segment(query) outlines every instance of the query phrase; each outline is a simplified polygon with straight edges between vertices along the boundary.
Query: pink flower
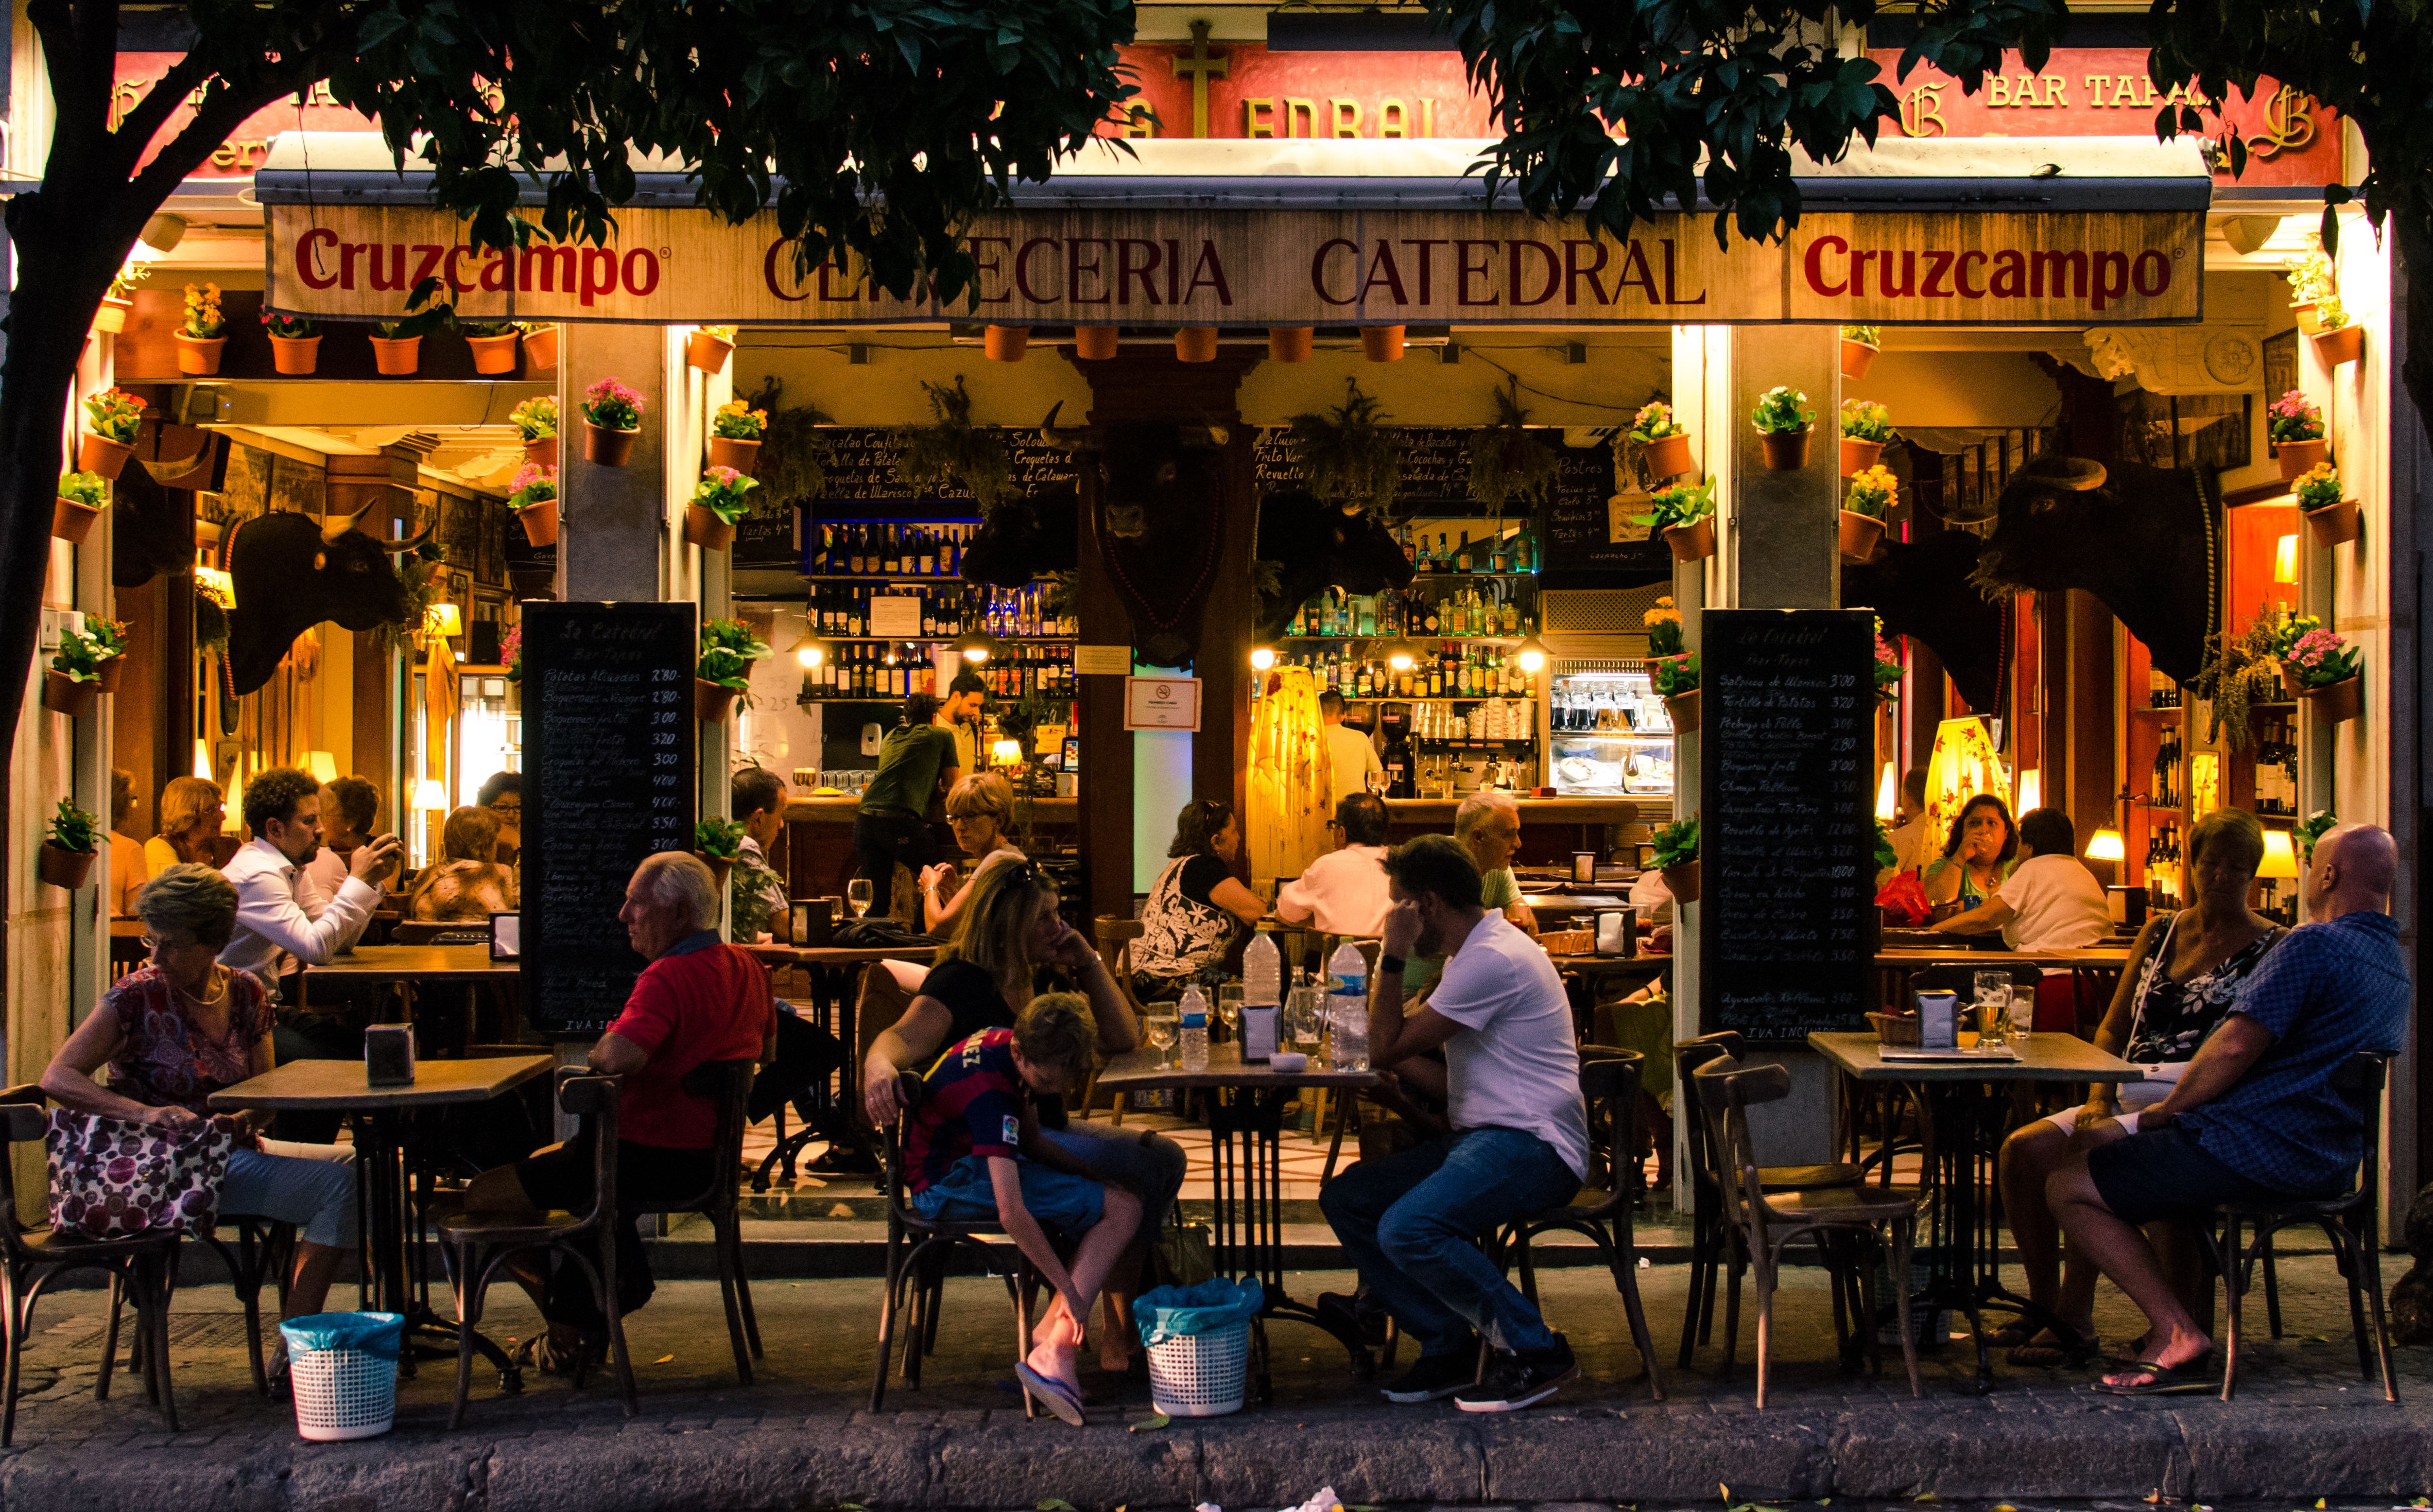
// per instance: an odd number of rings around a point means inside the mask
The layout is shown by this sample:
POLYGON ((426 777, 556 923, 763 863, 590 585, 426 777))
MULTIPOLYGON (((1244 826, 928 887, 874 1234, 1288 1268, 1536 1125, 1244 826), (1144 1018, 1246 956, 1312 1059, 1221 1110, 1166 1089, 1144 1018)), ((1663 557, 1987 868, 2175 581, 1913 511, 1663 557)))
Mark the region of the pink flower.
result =
POLYGON ((706 469, 706 475, 712 483, 722 488, 728 486, 742 475, 739 470, 723 466, 713 466, 706 469))
POLYGON ((522 493, 526 488, 536 483, 546 483, 553 486, 556 481, 557 471, 556 467, 527 463, 519 468, 511 481, 510 493, 522 493))
POLYGON ((640 392, 623 383, 613 376, 594 383, 585 390, 587 399, 594 402, 613 399, 639 409, 644 399, 640 392))
POLYGON ((2336 654, 2342 649, 2343 642, 2340 637, 2330 631, 2319 628, 2308 632, 2294 644, 2287 659, 2303 669, 2312 670, 2320 665, 2325 657, 2336 654))
POLYGON ((2315 406, 2307 400, 2303 391, 2294 389, 2286 392, 2269 407, 2270 413, 2280 417, 2292 419, 2315 416, 2319 412, 2315 406))

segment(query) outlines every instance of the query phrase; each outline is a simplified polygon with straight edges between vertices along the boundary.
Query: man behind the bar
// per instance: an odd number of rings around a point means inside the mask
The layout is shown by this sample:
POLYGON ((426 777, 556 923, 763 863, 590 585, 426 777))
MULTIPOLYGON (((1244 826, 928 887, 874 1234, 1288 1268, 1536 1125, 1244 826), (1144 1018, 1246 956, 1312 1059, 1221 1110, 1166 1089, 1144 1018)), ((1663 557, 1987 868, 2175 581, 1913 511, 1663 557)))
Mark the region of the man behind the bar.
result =
POLYGON ((1420 1346, 1420 1359, 1384 1392, 1394 1402, 1421 1402, 1454 1395, 1464 1412, 1508 1412, 1543 1400, 1577 1372, 1571 1349, 1480 1249, 1478 1240, 1502 1225, 1570 1200, 1586 1172, 1589 1145, 1571 1013, 1559 976, 1543 950, 1502 915, 1483 907, 1479 871, 1466 847, 1445 836, 1412 840, 1384 863, 1391 890, 1370 1017, 1370 1063, 1447 1100, 1452 1131, 1404 1152, 1350 1167, 1321 1192, 1320 1207, 1369 1287, 1420 1346), (1450 953, 1428 1004, 1404 1015, 1401 968, 1413 952, 1450 953), (1492 1354, 1475 1385, 1481 1336, 1492 1354), (1441 1046, 1443 1067, 1423 1059, 1441 1046))
POLYGON ((1369 791, 1369 774, 1383 773, 1382 761, 1370 733, 1346 725, 1348 704, 1340 693, 1330 690, 1319 695, 1319 705, 1334 777, 1334 795, 1338 803, 1349 794, 1369 791))
MULTIPOLYGON (((953 732, 934 722, 941 706, 938 698, 917 692, 905 699, 903 722, 884 738, 876 770, 860 797, 852 835, 861 875, 873 883, 872 914, 906 919, 917 926, 922 912, 910 880, 937 858, 927 816, 961 773, 953 732), (907 883, 899 899, 895 877, 903 870, 907 883)), ((957 693, 948 702, 960 707, 967 695, 957 693)))
POLYGON ((2318 841, 2304 887, 2310 923, 2291 932, 2247 976, 2232 1011, 2203 1044, 2169 1096, 2139 1114, 2137 1130, 2057 1167, 2046 1186, 2052 1212, 2070 1241, 2139 1306, 2150 1329, 2101 1387, 2126 1396, 2214 1389, 2211 1339, 2181 1304, 2140 1227, 2160 1219, 2203 1219, 2222 1201, 2282 1201, 2346 1191, 2360 1159, 2378 1159, 2379 1151, 2361 1150, 2361 1122, 2331 1079, 2354 1052, 2395 1055, 2404 1044, 2411 992, 2396 920, 2387 912, 2398 860, 2391 835, 2376 825, 2337 827, 2318 841))

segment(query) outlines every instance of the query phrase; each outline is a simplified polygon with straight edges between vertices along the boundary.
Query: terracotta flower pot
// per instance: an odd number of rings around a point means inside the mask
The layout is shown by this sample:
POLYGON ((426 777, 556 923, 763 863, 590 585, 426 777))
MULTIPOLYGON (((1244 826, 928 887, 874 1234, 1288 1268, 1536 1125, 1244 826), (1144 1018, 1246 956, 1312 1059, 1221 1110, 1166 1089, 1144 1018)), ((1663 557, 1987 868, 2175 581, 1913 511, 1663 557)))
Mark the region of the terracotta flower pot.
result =
POLYGON ((315 373, 317 366, 317 354, 321 337, 317 335, 289 338, 273 334, 268 337, 272 348, 275 371, 282 375, 300 376, 315 373))
POLYGON ((1218 340, 1217 328, 1205 326, 1180 327, 1175 333, 1176 357, 1179 362, 1194 364, 1213 362, 1216 354, 1218 340))
POLYGON ((72 718, 82 718, 93 711, 100 692, 98 682, 75 680, 56 670, 45 669, 41 702, 45 709, 72 718))
POLYGON ((734 346, 732 341, 716 335, 704 329, 696 329, 688 335, 686 352, 688 365, 708 375, 714 376, 723 371, 734 346))
POLYGON ((2362 326, 2354 323, 2317 334, 2312 337, 2319 357, 2327 367, 2335 367, 2359 359, 2362 355, 2364 333, 2362 326))
POLYGON ((1693 472, 1696 467, 1689 433, 1677 433, 1645 444, 1642 454, 1651 477, 1667 479, 1693 472))
POLYGON ((1314 349, 1314 328, 1305 326, 1271 327, 1268 331, 1270 360, 1281 363, 1300 363, 1310 359, 1314 349))
POLYGON ((704 851, 696 850, 692 854, 709 870, 719 890, 723 892, 727 886, 734 861, 734 858, 715 857, 704 851))
POLYGON ((610 430, 596 426, 586 420, 585 425, 585 454, 587 461, 601 466, 621 467, 627 465, 638 434, 638 427, 623 430, 610 430))
POLYGON ((517 515, 529 543, 536 548, 553 545, 558 537, 561 500, 552 499, 518 509, 517 515))
POLYGON ((370 339, 377 372, 382 375, 392 376, 413 375, 418 371, 420 336, 386 338, 375 336, 370 339))
POLYGON ((1400 361, 1404 353, 1405 327, 1402 325, 1366 326, 1360 328, 1364 356, 1370 362, 1400 361))
POLYGON ((56 497, 51 535, 73 544, 82 544, 102 510, 64 497, 56 497))
POLYGON ((737 525, 723 520, 706 504, 688 504, 683 530, 684 540, 707 551, 723 551, 731 546, 736 534, 737 525))
POLYGON ((1844 559, 1853 562, 1864 562, 1871 559, 1883 536, 1886 521, 1865 514, 1846 509, 1839 514, 1839 551, 1844 559))
POLYGON ((118 690, 127 657, 123 654, 103 659, 95 667, 95 685, 102 695, 114 695, 118 690))
POLYGON ((554 369, 558 364, 559 328, 553 324, 523 332, 521 338, 525 364, 532 370, 554 369))
POLYGON ((2279 668, 2284 689, 2289 701, 2294 702, 2303 698, 2305 691, 2305 686, 2291 668, 2285 664, 2279 668))
POLYGON ((708 466, 727 467, 748 476, 753 474, 763 442, 757 439, 711 436, 707 442, 708 466))
POLYGON ((2328 443, 2322 438, 2302 441, 2284 441, 2277 444, 2277 462, 2282 481, 2293 481, 2325 460, 2328 443))
POLYGON ((516 371, 519 336, 511 332, 502 336, 468 336, 467 340, 471 352, 474 369, 477 374, 493 376, 510 374, 516 371))
POLYGON ((2361 535, 2360 507, 2356 500, 2343 500, 2332 504, 2303 512, 2317 545, 2331 547, 2356 541, 2361 535))
POLYGON ((128 299, 105 296, 97 308, 92 325, 92 330, 105 333, 119 333, 123 331, 128 314, 133 307, 133 302, 128 299))
POLYGON ((1840 474, 1844 477, 1854 477, 1873 467, 1880 461, 1885 443, 1845 435, 1840 442, 1840 474))
POLYGON ((1120 328, 1113 326, 1077 326, 1074 331, 1074 356, 1082 360, 1097 361, 1111 359, 1116 355, 1119 347, 1120 328))
POLYGON ((1029 327, 1001 326, 993 324, 983 327, 983 350, 986 360, 1009 363, 1019 363, 1026 354, 1029 327))
POLYGON ((109 481, 116 481, 134 451, 131 445, 119 442, 92 432, 85 432, 78 438, 77 470, 93 472, 109 481))
POLYGON ((523 450, 527 463, 536 467, 557 467, 560 463, 559 435, 553 434, 523 442, 523 450))
POLYGON ((68 851, 46 841, 39 847, 38 876, 43 883, 73 892, 87 885, 98 856, 98 851, 79 852, 68 851))
POLYGON ((2317 302, 2312 300, 2294 302, 2290 306, 2298 330, 2310 336, 2320 333, 2322 327, 2317 315, 2317 302))
POLYGON ((210 375, 218 373, 227 338, 196 338, 179 331, 174 333, 179 372, 190 375, 210 375))
POLYGON ((1666 698, 1664 702, 1676 735, 1696 734, 1700 727, 1701 689, 1693 689, 1688 692, 1666 698))
POLYGON ((1715 520, 1710 515, 1689 524, 1666 528, 1661 535, 1677 563, 1693 563, 1710 557, 1715 552, 1715 520))
POLYGON ((1876 346, 1844 337, 1840 342, 1840 373, 1843 378, 1852 380, 1863 379, 1880 348, 1876 346))
POLYGON ((2305 689, 2303 696, 2312 706, 2317 717, 2326 722, 2336 724, 2357 718, 2362 712, 2362 677, 2353 676, 2329 686, 2305 689))
POLYGON ((694 684, 696 719, 703 723, 723 722, 738 691, 696 677, 694 684))
POLYGON ((1662 868, 1660 874, 1676 905, 1693 904, 1699 901, 1702 865, 1701 860, 1693 859, 1678 866, 1662 868))
POLYGON ((1763 466, 1770 470, 1796 470, 1807 466, 1812 431, 1812 427, 1795 432, 1761 432, 1763 466))

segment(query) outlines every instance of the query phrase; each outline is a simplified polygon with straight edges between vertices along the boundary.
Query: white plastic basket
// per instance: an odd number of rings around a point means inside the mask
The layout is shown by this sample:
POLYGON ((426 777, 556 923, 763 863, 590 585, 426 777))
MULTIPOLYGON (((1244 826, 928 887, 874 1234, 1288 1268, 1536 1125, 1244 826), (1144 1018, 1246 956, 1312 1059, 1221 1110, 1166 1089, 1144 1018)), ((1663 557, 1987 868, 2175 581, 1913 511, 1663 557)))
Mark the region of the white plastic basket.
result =
POLYGON ((1235 1413, 1244 1406, 1251 1324, 1247 1318, 1228 1327, 1204 1334, 1173 1336, 1147 1348, 1153 1403, 1157 1411, 1174 1417, 1212 1417, 1235 1413))
POLYGON ((300 1436, 313 1441, 346 1441, 380 1436, 392 1429, 395 1414, 398 1362, 355 1350, 300 1351, 291 1351, 290 1380, 300 1436))

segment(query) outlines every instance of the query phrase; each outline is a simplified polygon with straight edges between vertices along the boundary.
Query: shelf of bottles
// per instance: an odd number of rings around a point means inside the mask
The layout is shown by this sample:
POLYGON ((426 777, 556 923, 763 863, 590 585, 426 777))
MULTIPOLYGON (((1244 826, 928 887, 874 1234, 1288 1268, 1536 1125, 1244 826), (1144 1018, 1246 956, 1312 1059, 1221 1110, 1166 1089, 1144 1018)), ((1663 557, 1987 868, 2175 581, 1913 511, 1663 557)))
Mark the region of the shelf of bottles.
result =
POLYGON ((1525 530, 1473 547, 1466 533, 1457 546, 1447 543, 1448 533, 1438 533, 1431 543, 1426 533, 1404 526, 1397 535, 1416 574, 1407 587, 1376 594, 1348 595, 1330 589, 1305 603, 1285 634, 1288 640, 1351 640, 1401 637, 1506 643, 1536 632, 1536 551, 1525 530))
POLYGON ((2290 822, 2300 817, 2299 757, 2294 713, 2269 713, 2260 709, 2254 715, 2259 739, 2254 753, 2254 806, 2259 820, 2290 822))
POLYGON ((1008 590, 961 579, 962 555, 978 525, 975 519, 825 520, 807 530, 802 563, 809 632, 827 645, 822 666, 807 670, 802 703, 893 701, 916 692, 939 694, 938 654, 945 644, 977 630, 998 642, 995 655, 973 668, 998 700, 1017 700, 1040 693, 1070 695, 1077 685, 1073 669, 1074 622, 1050 611, 1045 581, 1008 590))
POLYGON ((1674 731, 1663 700, 1656 692, 1645 662, 1624 660, 1562 662, 1554 669, 1548 694, 1549 781, 1560 796, 1668 797, 1673 793, 1674 731))

